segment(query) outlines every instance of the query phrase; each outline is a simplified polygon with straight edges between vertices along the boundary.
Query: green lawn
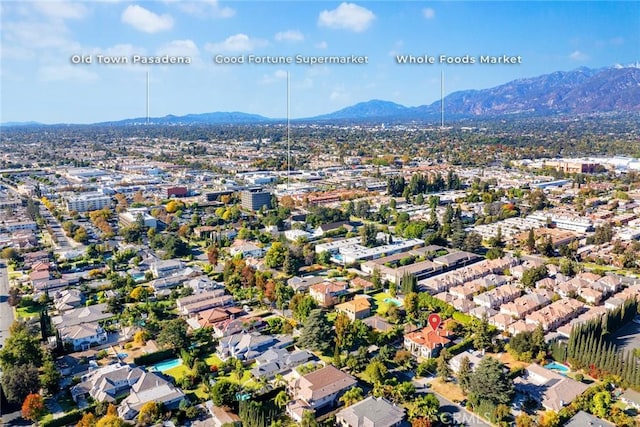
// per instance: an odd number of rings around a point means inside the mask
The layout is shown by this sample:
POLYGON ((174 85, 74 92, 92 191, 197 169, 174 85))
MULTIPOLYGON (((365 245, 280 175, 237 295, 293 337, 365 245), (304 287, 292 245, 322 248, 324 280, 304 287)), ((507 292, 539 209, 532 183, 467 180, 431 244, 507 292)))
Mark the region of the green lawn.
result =
POLYGON ((205 361, 208 365, 220 367, 223 363, 221 359, 214 353, 212 353, 207 358, 206 356, 205 361))
POLYGON ((192 394, 196 396, 199 400, 204 400, 202 401, 209 399, 209 395, 205 390, 205 385, 201 384, 194 390, 184 390, 184 392, 188 395, 192 394))
POLYGON ((169 369, 165 371, 164 372, 164 373, 173 377, 177 382, 181 380, 184 376, 191 372, 191 371, 185 364, 169 369))
POLYGON ((375 294, 373 299, 374 303, 372 309, 372 311, 380 315, 384 315, 390 306, 390 303, 383 302, 385 298, 391 298, 390 294, 385 292, 382 292, 375 294))
POLYGON ((37 316, 39 315, 41 311, 44 307, 40 305, 32 305, 34 306, 21 307, 17 307, 16 312, 17 316, 24 319, 37 316))

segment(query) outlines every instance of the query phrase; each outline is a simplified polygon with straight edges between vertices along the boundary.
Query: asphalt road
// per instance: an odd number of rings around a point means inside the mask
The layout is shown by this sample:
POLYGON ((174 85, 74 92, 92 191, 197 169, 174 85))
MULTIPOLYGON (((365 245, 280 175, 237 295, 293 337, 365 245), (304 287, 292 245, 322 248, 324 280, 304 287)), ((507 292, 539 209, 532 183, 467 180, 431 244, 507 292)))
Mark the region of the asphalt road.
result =
MULTIPOLYGON (((9 285, 8 270, 6 267, 6 262, 0 259, 0 344, 4 345, 5 340, 9 335, 9 330, 14 318, 13 309, 8 305, 9 285)), ((10 413, 6 413, 6 403, 3 398, 0 402, 0 426, 13 426, 20 425, 20 412, 18 411, 10 413), (4 410, 3 405, 5 405, 4 410)))
POLYGON ((458 426, 481 427, 491 427, 491 425, 484 421, 476 415, 470 412, 465 408, 447 399, 430 388, 427 384, 434 378, 421 378, 412 380, 416 388, 416 393, 432 393, 438 399, 440 406, 438 417, 441 424, 447 426, 458 426))
POLYGON ((9 283, 8 270, 4 261, 0 261, 0 335, 0 344, 4 346, 5 339, 8 337, 11 324, 13 323, 14 317, 13 309, 8 305, 9 287, 9 283))

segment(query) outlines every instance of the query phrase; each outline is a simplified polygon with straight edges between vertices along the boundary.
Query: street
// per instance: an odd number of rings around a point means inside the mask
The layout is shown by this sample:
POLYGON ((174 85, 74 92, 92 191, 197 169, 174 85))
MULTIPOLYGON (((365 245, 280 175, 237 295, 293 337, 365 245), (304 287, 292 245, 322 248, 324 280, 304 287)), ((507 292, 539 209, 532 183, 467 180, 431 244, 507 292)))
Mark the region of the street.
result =
POLYGON ((460 405, 452 402, 430 388, 429 383, 435 378, 422 378, 411 380, 416 387, 416 393, 430 393, 434 394, 440 403, 440 409, 438 415, 438 419, 442 425, 461 425, 473 427, 490 427, 492 426, 476 415, 460 405))
POLYGON ((8 337, 10 327, 14 319, 14 315, 12 307, 10 307, 8 302, 9 292, 9 281, 8 270, 5 261, 0 261, 1 265, 0 270, 0 345, 4 346, 5 339, 8 337))
MULTIPOLYGON (((13 309, 9 305, 8 301, 9 291, 9 282, 8 271, 5 260, 1 260, 0 263, 0 343, 4 348, 4 343, 9 334, 9 330, 14 318, 13 309)), ((3 405, 6 409, 6 403, 3 398, 0 402, 0 425, 20 425, 15 423, 20 422, 20 412, 18 411, 6 414, 3 413, 3 405)))

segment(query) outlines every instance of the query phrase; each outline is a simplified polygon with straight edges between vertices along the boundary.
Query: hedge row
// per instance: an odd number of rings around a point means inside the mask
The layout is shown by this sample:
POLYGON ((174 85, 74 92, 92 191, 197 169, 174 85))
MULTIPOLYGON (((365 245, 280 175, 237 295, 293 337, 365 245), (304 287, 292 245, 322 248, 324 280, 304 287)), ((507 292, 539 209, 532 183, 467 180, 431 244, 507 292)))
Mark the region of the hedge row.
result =
POLYGON ((472 317, 469 315, 459 312, 455 311, 452 315, 453 319, 460 323, 465 325, 470 323, 472 321, 472 317))
POLYGON ((448 347, 448 352, 452 355, 456 355, 463 352, 471 347, 473 342, 473 338, 470 337, 465 339, 459 343, 450 347, 448 347))
POLYGON ((82 419, 85 412, 89 410, 89 408, 85 409, 76 409, 66 413, 60 417, 39 423, 41 427, 63 427, 67 426, 71 424, 75 424, 82 419))
POLYGON ((175 356, 175 352, 171 349, 166 349, 168 350, 163 350, 139 356, 133 359, 136 365, 146 365, 156 363, 175 356))

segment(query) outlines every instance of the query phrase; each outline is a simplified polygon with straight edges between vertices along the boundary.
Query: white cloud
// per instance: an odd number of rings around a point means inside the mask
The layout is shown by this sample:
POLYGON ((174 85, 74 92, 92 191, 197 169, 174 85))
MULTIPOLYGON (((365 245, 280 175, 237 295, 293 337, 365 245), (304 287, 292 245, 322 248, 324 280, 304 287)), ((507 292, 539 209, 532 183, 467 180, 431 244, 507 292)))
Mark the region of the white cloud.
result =
POLYGON ((423 16, 427 19, 434 19, 435 17, 435 10, 431 8, 425 8, 422 10, 423 16))
POLYGON ((569 55, 569 59, 573 60, 574 61, 585 61, 589 59, 589 56, 586 54, 578 50, 576 50, 569 55))
POLYGON ((240 34, 233 35, 229 37, 222 42, 218 43, 208 43, 205 45, 205 49, 213 53, 226 52, 242 52, 251 51, 257 48, 265 46, 268 44, 265 40, 259 39, 251 39, 247 34, 238 33, 240 34))
POLYGON ((49 22, 8 22, 3 25, 3 43, 9 44, 15 47, 21 47, 29 49, 59 49, 65 51, 71 51, 80 47, 78 43, 73 41, 69 36, 69 29, 59 20, 49 22))
POLYGON ((273 74, 264 75, 261 81, 261 83, 266 84, 272 84, 283 80, 287 78, 287 73, 285 70, 279 69, 272 73, 273 74))
POLYGON ((98 50, 98 53, 102 54, 106 56, 125 56, 130 57, 136 54, 143 55, 147 54, 143 48, 138 48, 131 44, 118 44, 103 50, 98 50))
POLYGON ((302 41, 304 40, 304 36, 300 31, 296 30, 286 30, 288 31, 284 31, 276 33, 274 37, 276 41, 302 41))
POLYGON ((198 1, 183 1, 177 2, 178 8, 183 12, 199 17, 210 17, 222 19, 233 17, 235 14, 235 10, 226 6, 221 6, 217 0, 202 0, 198 1))
POLYGON ((202 59, 200 57, 200 51, 195 42, 189 39, 185 39, 183 40, 174 40, 160 47, 157 51, 157 55, 184 56, 191 58, 192 64, 199 66, 203 65, 202 59))
POLYGON ((195 43, 192 40, 187 39, 183 40, 175 40, 168 43, 158 49, 158 55, 183 56, 189 56, 194 57, 199 55, 199 50, 195 43))
POLYGON ((129 5, 123 12, 121 18, 122 22, 130 25, 136 29, 143 32, 152 33, 169 30, 173 27, 173 18, 167 14, 159 15, 140 6, 136 5, 129 5))
POLYGON ((315 47, 319 49, 327 49, 328 47, 328 45, 326 41, 322 41, 320 42, 315 44, 315 47))
POLYGON ((77 2, 72 3, 64 1, 44 1, 33 3, 34 8, 40 13, 50 18, 71 19, 81 19, 87 15, 88 11, 84 4, 77 2))
POLYGON ((90 81, 98 79, 98 75, 79 65, 63 64, 61 65, 49 65, 41 67, 38 72, 38 76, 41 81, 59 81, 63 80, 84 81, 90 81))
POLYGON ((365 31, 371 24, 375 18, 374 13, 365 8, 352 3, 343 2, 335 10, 325 10, 320 13, 318 20, 318 25, 324 27, 335 29, 344 29, 359 32, 365 31))

